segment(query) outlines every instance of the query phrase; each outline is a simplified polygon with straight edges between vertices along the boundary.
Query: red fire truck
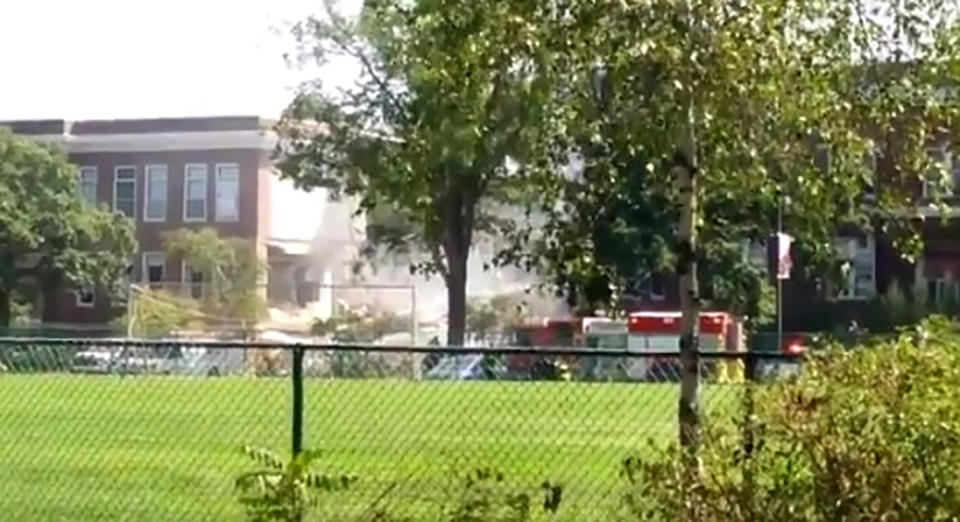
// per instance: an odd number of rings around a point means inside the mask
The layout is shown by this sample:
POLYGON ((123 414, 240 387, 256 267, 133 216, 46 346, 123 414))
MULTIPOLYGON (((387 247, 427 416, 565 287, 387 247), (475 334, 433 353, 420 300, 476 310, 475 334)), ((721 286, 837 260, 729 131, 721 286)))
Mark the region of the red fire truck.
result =
MULTIPOLYGON (((680 311, 648 311, 631 313, 628 320, 628 336, 627 349, 634 352, 655 354, 665 352, 676 353, 679 349, 682 319, 680 311)), ((729 314, 722 312, 707 312, 699 314, 700 351, 736 350, 740 345, 739 339, 740 328, 729 314)), ((633 359, 627 372, 630 378, 641 379, 667 380, 675 378, 679 375, 677 358, 673 356, 658 357, 652 356, 633 359)))
MULTIPOLYGON (((588 347, 610 349, 620 349, 652 355, 638 358, 599 358, 595 361, 572 357, 552 357, 529 354, 525 355, 514 354, 505 358, 504 363, 510 373, 521 375, 541 374, 546 368, 561 365, 567 370, 584 378, 598 379, 663 380, 678 376, 676 356, 658 357, 657 353, 674 353, 678 351, 681 326, 681 314, 677 311, 667 312, 633 312, 626 321, 607 318, 550 318, 518 325, 511 329, 510 343, 516 346, 561 348, 568 347, 588 347)), ((700 351, 739 349, 740 327, 729 314, 722 312, 702 312, 700 318, 700 351)))

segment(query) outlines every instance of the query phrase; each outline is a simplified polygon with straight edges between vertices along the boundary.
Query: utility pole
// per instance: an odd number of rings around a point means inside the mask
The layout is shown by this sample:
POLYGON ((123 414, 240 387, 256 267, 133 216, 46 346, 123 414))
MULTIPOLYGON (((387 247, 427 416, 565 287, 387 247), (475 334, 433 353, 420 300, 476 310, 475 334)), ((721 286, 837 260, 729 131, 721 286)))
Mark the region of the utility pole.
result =
POLYGON ((777 240, 776 249, 776 294, 777 316, 777 351, 781 350, 783 345, 783 278, 780 272, 780 268, 781 258, 780 260, 781 247, 780 242, 782 241, 783 197, 781 189, 777 189, 777 232, 776 236, 777 240))

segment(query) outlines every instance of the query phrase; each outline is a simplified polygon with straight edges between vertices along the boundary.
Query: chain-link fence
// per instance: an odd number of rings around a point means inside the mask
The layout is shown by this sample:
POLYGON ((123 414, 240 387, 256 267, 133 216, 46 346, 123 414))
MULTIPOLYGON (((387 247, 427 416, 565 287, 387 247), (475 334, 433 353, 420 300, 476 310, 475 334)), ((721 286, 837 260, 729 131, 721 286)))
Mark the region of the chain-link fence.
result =
MULTIPOLYGON (((253 343, 5 338, 0 343, 0 509, 6 520, 236 520, 245 517, 234 482, 238 476, 262 466, 241 452, 243 446, 265 448, 289 457, 292 446, 322 451, 313 465, 319 472, 356 477, 345 490, 320 494, 311 515, 317 520, 443 520, 472 499, 501 492, 510 503, 526 498, 538 507, 545 495, 563 499, 553 517, 560 520, 604 520, 613 518, 623 483, 618 474, 622 460, 675 440, 677 432, 678 367, 676 354, 640 354, 614 350, 419 348, 352 346, 275 346, 253 343)), ((702 357, 702 410, 705 417, 739 415, 744 378, 795 371, 799 362, 774 354, 710 354, 702 357)))

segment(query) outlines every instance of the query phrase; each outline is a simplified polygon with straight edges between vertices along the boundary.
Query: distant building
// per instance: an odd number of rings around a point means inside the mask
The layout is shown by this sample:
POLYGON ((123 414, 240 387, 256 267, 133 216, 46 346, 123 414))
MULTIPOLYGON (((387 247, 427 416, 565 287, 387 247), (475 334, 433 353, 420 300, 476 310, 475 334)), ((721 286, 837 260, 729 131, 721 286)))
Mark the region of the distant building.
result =
MULTIPOLYGON (((822 278, 805 278, 801 266, 795 264, 790 278, 783 283, 783 306, 784 326, 787 331, 817 331, 846 326, 854 322, 861 325, 875 324, 884 317, 877 314, 880 300, 895 284, 904 295, 909 305, 935 310, 947 303, 960 304, 960 206, 960 197, 950 195, 943 199, 949 207, 945 215, 931 205, 933 187, 918 181, 907 187, 917 205, 911 215, 919 228, 924 244, 923 254, 911 263, 901 257, 889 238, 881 234, 866 234, 854 229, 838 229, 833 243, 841 259, 847 261, 846 277, 838 283, 822 278)), ((638 281, 627 303, 628 310, 679 310, 679 298, 676 276, 665 272, 638 281)), ((953 185, 960 188, 960 157, 950 152, 957 147, 949 137, 940 136, 926 149, 930 159, 950 174, 953 185)), ((760 266, 773 268, 773 256, 767 244, 743 245, 744 256, 760 266)), ((869 158, 870 168, 881 173, 888 171, 895 166, 880 150, 869 158)), ((818 163, 829 169, 830 160, 828 152, 818 148, 818 163)), ((861 197, 866 204, 875 198, 873 190, 865 190, 861 197)))
MULTIPOLYGON (((255 244, 259 254, 266 259, 271 236, 278 232, 271 229, 271 187, 279 181, 272 172, 271 158, 277 139, 271 128, 272 122, 254 116, 69 121, 61 120, 41 120, 0 122, 18 134, 63 146, 72 162, 78 166, 78 182, 83 196, 92 203, 105 205, 129 216, 135 224, 139 250, 131 261, 131 279, 135 282, 189 289, 203 285, 202 274, 192 271, 181 260, 168 258, 164 250, 164 233, 183 228, 213 227, 223 236, 246 239, 255 244)), ((83 289, 63 289, 55 296, 43 296, 42 318, 45 322, 68 323, 99 323, 108 321, 119 312, 116 302, 112 303, 103 295, 83 289)), ((316 199, 316 195, 297 191, 299 197, 316 199)))

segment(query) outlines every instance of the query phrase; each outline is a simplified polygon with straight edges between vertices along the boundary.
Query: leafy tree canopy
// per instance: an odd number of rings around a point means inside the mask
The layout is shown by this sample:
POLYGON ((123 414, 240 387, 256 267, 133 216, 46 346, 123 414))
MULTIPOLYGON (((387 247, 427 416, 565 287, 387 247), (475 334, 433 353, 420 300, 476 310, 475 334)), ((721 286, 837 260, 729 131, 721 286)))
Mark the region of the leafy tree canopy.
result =
MULTIPOLYGON (((839 265, 831 239, 845 229, 887 234, 907 257, 917 254, 920 243, 903 209, 916 208, 915 190, 931 168, 923 148, 956 127, 957 50, 956 1, 779 0, 764 2, 702 0, 602 1, 571 4, 553 33, 563 35, 553 62, 559 79, 553 101, 563 122, 554 141, 560 164, 546 170, 537 185, 543 221, 515 231, 516 248, 503 259, 542 269, 578 306, 589 309, 617 302, 632 278, 659 272, 683 273, 679 233, 681 194, 675 167, 690 168, 697 179, 695 229, 700 241, 694 252, 704 300, 749 315, 761 315, 766 290, 761 271, 751 268, 743 257, 743 242, 763 239, 776 230, 777 205, 783 203, 784 229, 797 238, 793 258, 811 274, 838 275, 839 265), (688 137, 693 155, 684 154, 677 144, 688 137), (876 150, 880 169, 872 171, 869 157, 876 150)), ((945 173, 937 172, 931 177, 945 184, 945 173)))
POLYGON ((345 55, 359 64, 362 72, 354 88, 331 96, 319 81, 307 87, 292 103, 278 128, 283 138, 281 172, 305 187, 329 187, 335 195, 343 193, 360 196, 362 210, 390 217, 371 236, 385 246, 415 255, 412 269, 427 274, 441 274, 449 291, 449 343, 462 344, 465 326, 467 259, 477 234, 496 230, 499 205, 517 195, 515 188, 525 174, 522 159, 535 157, 536 146, 553 116, 547 111, 551 86, 546 77, 551 56, 544 44, 548 37, 540 21, 553 16, 546 6, 531 2, 424 0, 413 2, 387 0, 366 3, 358 21, 347 21, 328 7, 325 19, 310 18, 294 28, 305 54, 321 62, 345 55))
POLYGON ((214 229, 208 227, 195 230, 181 229, 167 235, 165 239, 167 252, 172 256, 182 259, 191 270, 196 270, 203 274, 203 282, 200 291, 201 310, 208 318, 208 322, 238 322, 242 325, 252 326, 266 314, 265 290, 262 286, 265 268, 252 243, 244 239, 223 237, 214 229))
POLYGON ((121 277, 128 269, 131 257, 136 249, 132 223, 120 214, 86 204, 79 193, 76 171, 61 150, 13 135, 8 129, 0 128, 0 326, 9 325, 11 294, 25 278, 34 277, 45 290, 53 291, 65 286, 94 288, 99 287, 119 294, 121 277))

